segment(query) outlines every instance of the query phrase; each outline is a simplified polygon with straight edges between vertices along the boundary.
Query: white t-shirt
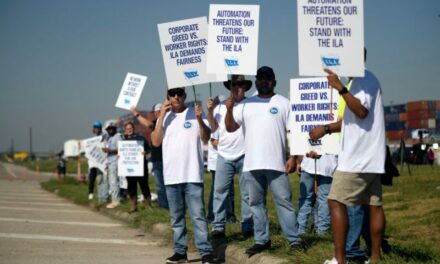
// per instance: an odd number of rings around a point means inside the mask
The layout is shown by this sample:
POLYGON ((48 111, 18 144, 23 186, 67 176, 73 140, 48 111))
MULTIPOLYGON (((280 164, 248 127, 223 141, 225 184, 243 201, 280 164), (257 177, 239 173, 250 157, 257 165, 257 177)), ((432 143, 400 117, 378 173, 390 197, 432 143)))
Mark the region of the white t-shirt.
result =
MULTIPOLYGON (((105 143, 105 147, 109 148, 111 150, 117 150, 118 141, 122 140, 122 137, 120 133, 116 133, 115 135, 111 136, 108 137, 106 142, 105 143)), ((107 165, 113 164, 117 163, 118 157, 118 155, 116 154, 107 154, 107 165)))
MULTIPOLYGON (((244 137, 243 132, 241 127, 237 130, 231 133, 226 130, 225 123, 225 118, 227 110, 223 100, 221 104, 217 105, 214 111, 214 117, 217 122, 219 126, 216 132, 218 131, 219 137, 218 153, 225 159, 231 161, 237 160, 239 158, 243 155, 245 151, 244 144, 244 137)), ((238 113, 242 111, 243 104, 241 100, 241 102, 235 104, 233 110, 234 116, 238 113)))
POLYGON ((216 167, 217 161, 218 152, 216 148, 212 145, 211 140, 212 139, 218 140, 218 133, 217 131, 211 134, 211 138, 208 143, 208 154, 207 167, 208 171, 216 171, 216 167))
MULTIPOLYGON (((168 112, 165 117, 163 123, 163 140, 162 144, 163 158, 163 172, 165 185, 185 183, 202 183, 204 170, 202 144, 199 125, 196 119, 193 107, 188 107, 183 112, 179 113, 168 112)), ((207 119, 203 117, 205 123, 207 124, 207 119)))
MULTIPOLYGON (((338 159, 338 155, 323 154, 320 159, 316 159, 316 174, 328 177, 332 177, 337 167, 338 159)), ((315 174, 315 159, 309 158, 305 156, 304 157, 301 163, 301 167, 302 171, 304 171, 310 174, 315 174)))
POLYGON ((369 71, 365 70, 365 77, 354 78, 351 86, 350 93, 360 100, 361 104, 368 110, 368 114, 365 119, 361 119, 355 116, 348 106, 345 108, 341 130, 341 150, 339 156, 338 167, 337 171, 360 173, 384 173, 385 156, 386 152, 384 115, 380 84, 377 78, 369 71))
POLYGON ((290 103, 288 99, 280 95, 276 94, 270 98, 262 98, 255 96, 248 98, 243 101, 243 105, 241 113, 234 114, 234 118, 237 123, 242 126, 245 140, 245 155, 243 171, 260 170, 266 169, 285 172, 286 154, 286 135, 288 128, 290 109, 290 103))

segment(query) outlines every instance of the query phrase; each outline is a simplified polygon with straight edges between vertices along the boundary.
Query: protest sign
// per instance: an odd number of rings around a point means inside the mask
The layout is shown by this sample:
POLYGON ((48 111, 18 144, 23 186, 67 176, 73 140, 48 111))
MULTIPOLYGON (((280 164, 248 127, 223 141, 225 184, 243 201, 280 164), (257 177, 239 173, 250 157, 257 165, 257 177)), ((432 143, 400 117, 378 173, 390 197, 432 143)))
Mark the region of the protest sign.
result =
POLYGON ((144 150, 142 141, 128 140, 118 141, 118 176, 137 176, 142 177, 144 173, 144 153, 143 155, 144 150))
POLYGON ((106 153, 102 151, 103 145, 101 136, 97 136, 91 138, 85 139, 82 141, 82 145, 85 151, 85 157, 90 161, 99 169, 103 172, 105 171, 107 154, 106 153))
POLYGON ((255 75, 257 70, 258 44, 259 16, 259 5, 227 5, 211 4, 209 13, 208 54, 208 73, 236 74, 255 75))
POLYGON ((298 27, 299 70, 300 76, 324 76, 328 75, 322 70, 325 67, 329 68, 340 76, 351 77, 364 77, 364 41, 363 18, 363 0, 352 1, 350 0, 332 0, 328 1, 316 0, 297 0, 298 27))
POLYGON ((85 150, 81 147, 81 142, 80 140, 72 139, 64 142, 64 148, 63 146, 64 156, 67 157, 76 157, 85 150))
POLYGON ((158 24, 158 28, 164 64, 167 78, 168 88, 169 89, 213 82, 225 81, 227 78, 225 74, 221 75, 212 74, 208 74, 206 70, 206 58, 208 42, 207 37, 208 32, 207 17, 200 17, 191 19, 177 21, 166 23, 158 24))
POLYGON ((327 135, 320 139, 315 141, 311 140, 308 133, 316 126, 336 122, 337 117, 339 94, 330 87, 326 78, 305 78, 303 79, 291 79, 290 84, 291 107, 290 124, 290 151, 291 155, 303 155, 313 150, 319 154, 337 154, 339 150, 339 140, 338 133, 327 135))
POLYGON ((127 74, 122 87, 115 106, 119 108, 129 110, 133 106, 137 106, 140 97, 146 81, 147 77, 145 76, 131 73, 127 73, 127 74))

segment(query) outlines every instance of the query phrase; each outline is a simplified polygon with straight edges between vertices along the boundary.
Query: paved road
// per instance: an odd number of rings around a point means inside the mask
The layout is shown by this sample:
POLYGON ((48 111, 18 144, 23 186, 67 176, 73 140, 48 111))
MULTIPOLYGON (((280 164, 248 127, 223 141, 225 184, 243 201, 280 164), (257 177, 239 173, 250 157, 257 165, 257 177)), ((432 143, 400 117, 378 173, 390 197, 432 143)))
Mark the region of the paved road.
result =
MULTIPOLYGON (((22 168, 0 162, 0 263, 11 264, 18 263, 23 264, 28 263, 37 264, 41 263, 60 264, 81 263, 106 264, 165 263, 165 259, 173 253, 171 247, 163 247, 160 240, 140 231, 126 226, 122 223, 109 218, 82 206, 78 206, 62 198, 41 189, 38 180, 50 178, 50 174, 37 175, 22 168)), ((193 254, 189 256, 196 261, 199 256, 193 254)))

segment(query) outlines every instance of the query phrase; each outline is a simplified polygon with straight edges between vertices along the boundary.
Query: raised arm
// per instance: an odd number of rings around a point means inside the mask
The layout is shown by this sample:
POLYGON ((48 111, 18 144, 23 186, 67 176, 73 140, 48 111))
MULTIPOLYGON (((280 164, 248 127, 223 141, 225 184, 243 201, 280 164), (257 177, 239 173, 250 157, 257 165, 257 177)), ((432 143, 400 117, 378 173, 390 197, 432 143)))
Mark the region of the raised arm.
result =
POLYGON ((366 118, 368 114, 368 110, 362 105, 360 100, 352 95, 349 91, 345 90, 346 89, 342 83, 339 79, 338 75, 334 73, 334 72, 327 68, 324 68, 324 71, 328 73, 327 79, 328 79, 330 85, 338 91, 344 99, 346 103, 346 105, 358 118, 362 119, 366 118))
POLYGON ((210 138, 211 130, 205 123, 203 120, 202 116, 203 110, 202 112, 202 107, 199 105, 195 105, 195 113, 197 121, 199 125, 200 130, 200 134, 202 141, 206 144, 210 138))
POLYGON ((207 117, 209 124, 211 128, 211 132, 213 133, 217 130, 219 125, 218 124, 217 120, 215 120, 214 115, 213 113, 215 108, 215 104, 213 98, 211 97, 209 97, 207 102, 207 106, 208 112, 207 117))
POLYGON ((159 117, 157 120, 156 126, 151 136, 152 144, 153 146, 158 147, 162 144, 163 136, 163 121, 166 113, 171 107, 171 103, 167 100, 165 100, 161 107, 159 117))
POLYGON ((225 104, 227 110, 225 118, 225 126, 227 131, 229 132, 233 132, 239 129, 240 125, 236 123, 236 122, 233 115, 234 100, 232 96, 231 96, 226 99, 225 104))
POLYGON ((309 135, 312 140, 316 140, 321 138, 325 135, 327 134, 336 133, 341 131, 341 126, 342 122, 341 120, 327 125, 321 125, 314 128, 309 132, 309 135))
POLYGON ((151 129, 153 129, 153 124, 152 122, 141 115, 140 114, 137 110, 135 106, 132 106, 130 109, 131 113, 137 118, 141 125, 142 125, 151 129))

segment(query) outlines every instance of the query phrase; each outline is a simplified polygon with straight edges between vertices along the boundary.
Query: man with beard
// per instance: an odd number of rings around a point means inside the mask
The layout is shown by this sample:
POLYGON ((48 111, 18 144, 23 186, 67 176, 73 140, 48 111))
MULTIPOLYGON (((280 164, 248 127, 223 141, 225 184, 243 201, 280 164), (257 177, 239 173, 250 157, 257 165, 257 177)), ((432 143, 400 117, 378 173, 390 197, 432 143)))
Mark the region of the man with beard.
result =
POLYGON ((249 204, 253 217, 255 244, 245 251, 250 256, 271 248, 271 243, 269 236, 269 224, 267 215, 266 200, 267 187, 270 187, 276 207, 281 228, 293 250, 301 245, 297 227, 296 215, 292 201, 292 194, 287 173, 293 172, 296 168, 296 161, 292 155, 286 162, 286 136, 288 128, 290 108, 290 103, 288 99, 280 95, 274 93, 276 82, 274 71, 270 67, 264 66, 257 70, 255 85, 258 91, 258 95, 245 99, 241 112, 233 112, 234 100, 232 96, 226 100, 227 113, 225 119, 226 130, 231 133, 243 126, 245 142, 245 156, 243 168, 243 173, 249 193, 249 204))

